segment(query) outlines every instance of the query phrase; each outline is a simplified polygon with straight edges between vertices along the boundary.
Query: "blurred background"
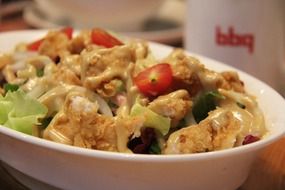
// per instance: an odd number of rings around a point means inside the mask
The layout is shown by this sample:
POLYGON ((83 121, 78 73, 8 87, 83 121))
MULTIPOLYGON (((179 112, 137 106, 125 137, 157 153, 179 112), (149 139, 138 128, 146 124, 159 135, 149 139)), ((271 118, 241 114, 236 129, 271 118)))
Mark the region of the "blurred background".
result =
POLYGON ((109 0, 82 0, 84 1, 71 0, 2 0, 0 12, 1 18, 0 32, 4 31, 28 29, 39 29, 55 28, 65 26, 72 26, 79 29, 86 28, 90 28, 97 26, 109 29, 132 37, 136 37, 176 46, 182 46, 183 27, 186 11, 185 0, 147 0, 143 1, 125 0, 119 0, 115 1, 109 0))

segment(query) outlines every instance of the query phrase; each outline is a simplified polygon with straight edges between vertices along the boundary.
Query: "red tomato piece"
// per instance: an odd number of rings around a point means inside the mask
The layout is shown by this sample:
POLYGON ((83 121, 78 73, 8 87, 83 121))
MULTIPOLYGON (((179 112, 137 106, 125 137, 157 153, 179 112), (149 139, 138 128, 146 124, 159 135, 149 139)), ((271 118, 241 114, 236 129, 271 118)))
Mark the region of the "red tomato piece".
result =
POLYGON ((38 40, 37 40, 27 45, 27 49, 30 51, 38 51, 39 47, 42 43, 44 39, 40 39, 38 40))
POLYGON ((148 68, 141 72, 134 78, 134 82, 140 91, 146 95, 151 96, 155 96, 159 95, 163 93, 171 86, 173 79, 172 71, 170 65, 166 63, 161 63, 148 68))
POLYGON ((91 37, 92 43, 96 44, 97 45, 103 46, 107 48, 111 48, 118 45, 123 45, 123 43, 119 40, 104 30, 99 28, 95 28, 92 30, 91 37))
POLYGON ((60 31, 66 34, 69 39, 72 39, 73 32, 73 28, 71 27, 66 27, 60 30, 60 31))
MULTIPOLYGON (((27 49, 30 51, 38 51, 38 50, 40 46, 44 40, 44 38, 37 40, 27 45, 27 49)), ((69 39, 72 39, 73 32, 73 28, 71 27, 67 27, 63 28, 59 31, 65 33, 69 39)))

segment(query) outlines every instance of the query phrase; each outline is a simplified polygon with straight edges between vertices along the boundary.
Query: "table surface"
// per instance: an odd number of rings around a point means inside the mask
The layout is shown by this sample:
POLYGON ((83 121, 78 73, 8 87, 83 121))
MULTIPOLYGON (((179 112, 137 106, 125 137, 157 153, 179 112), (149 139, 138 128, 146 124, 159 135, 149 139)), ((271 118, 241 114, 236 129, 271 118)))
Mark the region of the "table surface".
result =
MULTIPOLYGON (((278 141, 264 149, 260 154, 253 165, 250 173, 248 178, 244 184, 238 190, 285 190, 285 136, 278 141)), ((17 15, 6 20, 2 20, 0 27, 0 32, 6 31, 26 29, 30 29, 34 27, 28 25, 22 18, 21 15, 17 15)), ((25 187, 16 182, 14 178, 9 175, 6 170, 0 167, 0 189, 26 189, 25 187)), ((180 42, 174 45, 178 44, 183 44, 180 42)))

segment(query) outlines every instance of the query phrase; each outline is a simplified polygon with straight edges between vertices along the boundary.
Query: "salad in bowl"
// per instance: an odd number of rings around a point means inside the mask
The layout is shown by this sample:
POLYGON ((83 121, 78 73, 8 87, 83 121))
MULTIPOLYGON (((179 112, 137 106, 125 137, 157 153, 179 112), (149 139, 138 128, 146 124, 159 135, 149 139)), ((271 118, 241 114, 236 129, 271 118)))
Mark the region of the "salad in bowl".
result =
MULTIPOLYGON (((0 68, 1 72, 0 121, 0 159, 6 166, 44 183, 62 189, 111 189, 126 190, 165 189, 225 190, 236 189, 244 182, 257 155, 263 148, 274 142, 284 134, 284 99, 270 87, 257 79, 239 70, 214 60, 179 49, 151 42, 121 37, 111 32, 98 28, 73 32, 73 28, 67 27, 62 29, 15 31, 0 34, 0 68)), ((30 188, 43 189, 42 187, 30 188)))
POLYGON ((0 54, 1 84, 1 94, 0 98, 1 110, 0 124, 24 133, 59 143, 91 149, 116 152, 144 154, 185 154, 207 152, 227 149, 248 144, 262 139, 267 133, 264 117, 255 97, 244 89, 246 85, 235 71, 229 71, 217 72, 206 67, 196 58, 187 54, 181 49, 175 49, 168 55, 161 59, 155 58, 147 42, 133 39, 120 39, 114 34, 99 28, 84 30, 75 35, 72 28, 68 27, 62 29, 49 31, 46 35, 37 40, 18 44, 12 52, 0 54))

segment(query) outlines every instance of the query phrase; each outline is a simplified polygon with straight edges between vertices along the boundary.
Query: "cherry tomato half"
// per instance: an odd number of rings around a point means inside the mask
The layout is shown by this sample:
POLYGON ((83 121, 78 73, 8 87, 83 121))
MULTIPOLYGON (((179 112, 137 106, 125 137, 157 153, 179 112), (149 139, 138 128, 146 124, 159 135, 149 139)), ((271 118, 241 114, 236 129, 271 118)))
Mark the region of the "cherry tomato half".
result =
POLYGON ((103 46, 107 48, 111 48, 117 45, 123 45, 123 43, 119 40, 104 30, 99 28, 95 28, 92 30, 91 37, 92 43, 96 44, 97 45, 103 46))
MULTIPOLYGON (((38 50, 40 46, 44 40, 44 38, 43 38, 41 39, 40 39, 28 44, 27 47, 28 50, 31 51, 38 51, 38 50)), ((73 28, 71 27, 64 27, 66 28, 62 28, 60 31, 67 35, 68 38, 71 39, 72 39, 73 32, 73 28)))
POLYGON ((37 40, 27 45, 27 49, 30 51, 37 51, 38 50, 40 45, 41 45, 44 40, 45 39, 39 39, 41 40, 37 40))
POLYGON ((140 91, 146 95, 151 96, 155 96, 159 95, 163 93, 171 86, 173 78, 171 67, 169 64, 165 63, 161 63, 148 68, 139 73, 134 79, 134 82, 140 91))
POLYGON ((71 27, 66 27, 60 30, 60 31, 66 34, 69 39, 72 39, 73 32, 73 28, 71 27))

